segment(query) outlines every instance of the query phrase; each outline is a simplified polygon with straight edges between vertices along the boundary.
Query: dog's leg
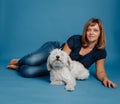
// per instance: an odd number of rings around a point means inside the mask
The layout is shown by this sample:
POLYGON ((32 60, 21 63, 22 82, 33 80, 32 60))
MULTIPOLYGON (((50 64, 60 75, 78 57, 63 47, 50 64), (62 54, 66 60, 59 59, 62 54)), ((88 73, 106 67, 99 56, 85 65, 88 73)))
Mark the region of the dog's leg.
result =
POLYGON ((64 85, 64 82, 60 80, 52 80, 51 83, 53 85, 64 85))
POLYGON ((73 77, 72 79, 66 81, 66 84, 65 89, 68 91, 73 91, 75 89, 76 81, 73 77))
POLYGON ((89 71, 87 70, 82 70, 79 74, 78 72, 77 79, 82 80, 88 79, 89 75, 89 71))

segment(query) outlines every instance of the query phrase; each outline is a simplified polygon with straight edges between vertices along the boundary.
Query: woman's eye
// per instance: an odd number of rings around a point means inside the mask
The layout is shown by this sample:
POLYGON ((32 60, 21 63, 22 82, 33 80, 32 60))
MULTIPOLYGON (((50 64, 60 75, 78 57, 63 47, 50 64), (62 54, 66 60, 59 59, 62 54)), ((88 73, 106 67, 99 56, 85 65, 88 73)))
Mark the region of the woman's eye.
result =
POLYGON ((94 29, 95 33, 96 32, 100 31, 98 29, 94 29))
POLYGON ((87 32, 91 31, 91 29, 87 29, 87 32))

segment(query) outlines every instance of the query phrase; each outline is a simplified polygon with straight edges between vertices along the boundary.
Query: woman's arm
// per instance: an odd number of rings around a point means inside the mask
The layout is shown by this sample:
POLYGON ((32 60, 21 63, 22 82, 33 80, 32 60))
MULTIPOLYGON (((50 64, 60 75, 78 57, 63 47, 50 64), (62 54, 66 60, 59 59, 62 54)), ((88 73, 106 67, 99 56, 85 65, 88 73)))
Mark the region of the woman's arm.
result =
POLYGON ((69 55, 71 51, 71 50, 68 45, 66 42, 62 50, 64 51, 69 55))
POLYGON ((97 61, 96 64, 96 73, 97 77, 101 82, 102 80, 103 85, 107 87, 110 87, 117 88, 117 85, 110 80, 108 78, 106 74, 104 65, 105 61, 105 59, 101 59, 97 61))

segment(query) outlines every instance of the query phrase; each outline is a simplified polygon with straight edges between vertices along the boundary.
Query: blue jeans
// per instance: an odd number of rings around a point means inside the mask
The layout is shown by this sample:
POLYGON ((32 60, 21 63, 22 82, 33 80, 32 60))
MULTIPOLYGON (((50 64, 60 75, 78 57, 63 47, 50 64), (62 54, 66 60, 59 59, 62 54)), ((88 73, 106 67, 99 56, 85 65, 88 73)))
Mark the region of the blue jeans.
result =
POLYGON ((30 77, 28 78, 33 77, 37 77, 43 75, 45 75, 49 73, 47 69, 46 63, 47 61, 47 59, 50 53, 50 51, 56 48, 61 48, 61 46, 62 46, 60 42, 54 41, 49 41, 51 42, 47 42, 40 47, 39 49, 34 52, 30 54, 26 55, 19 60, 18 65, 19 67, 18 72, 24 77, 30 77))

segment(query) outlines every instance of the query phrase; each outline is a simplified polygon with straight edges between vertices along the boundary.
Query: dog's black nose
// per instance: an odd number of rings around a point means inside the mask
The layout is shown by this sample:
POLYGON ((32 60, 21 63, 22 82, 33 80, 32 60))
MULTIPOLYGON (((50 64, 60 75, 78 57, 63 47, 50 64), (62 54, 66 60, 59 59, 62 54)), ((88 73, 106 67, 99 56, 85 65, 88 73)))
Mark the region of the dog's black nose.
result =
POLYGON ((56 59, 59 59, 61 57, 57 56, 56 55, 56 59))

